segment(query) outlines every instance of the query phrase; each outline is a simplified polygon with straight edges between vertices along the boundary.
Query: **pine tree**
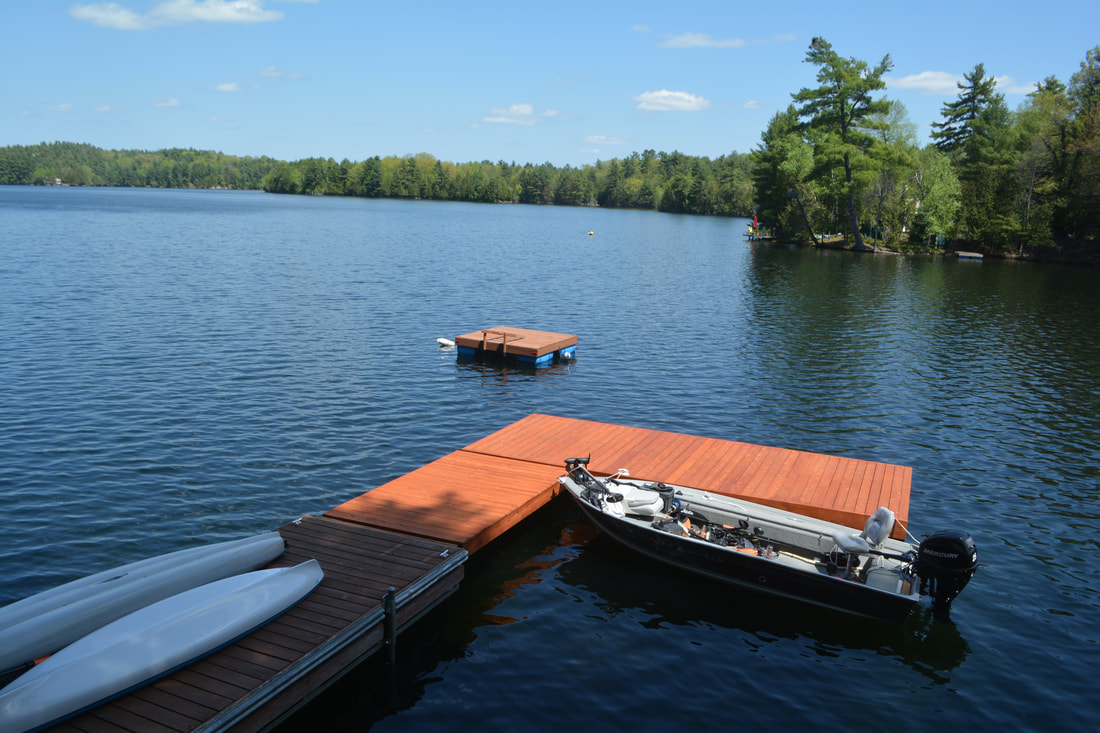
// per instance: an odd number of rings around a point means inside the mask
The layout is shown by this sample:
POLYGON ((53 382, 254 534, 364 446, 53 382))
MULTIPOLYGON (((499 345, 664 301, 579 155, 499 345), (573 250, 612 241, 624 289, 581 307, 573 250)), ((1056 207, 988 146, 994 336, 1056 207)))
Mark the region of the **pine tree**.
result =
POLYGON ((822 85, 816 89, 804 88, 792 96, 801 105, 797 111, 800 117, 809 119, 808 126, 823 134, 822 156, 842 161, 845 177, 848 218, 857 249, 864 249, 856 208, 856 184, 853 179, 853 169, 856 164, 855 158, 864 154, 875 142, 872 134, 877 124, 872 116, 889 111, 889 102, 884 99, 874 100, 871 94, 886 87, 882 77, 894 66, 888 53, 874 69, 862 60, 841 58, 824 38, 814 37, 804 61, 818 66, 817 80, 822 85))
POLYGON ((937 148, 944 152, 950 153, 962 149, 973 133, 974 122, 984 110, 990 106, 998 95, 995 93, 996 82, 993 78, 985 76, 984 64, 978 63, 972 72, 963 75, 965 82, 956 83, 960 93, 956 100, 945 104, 942 109, 943 121, 932 123, 933 129, 931 136, 937 148))

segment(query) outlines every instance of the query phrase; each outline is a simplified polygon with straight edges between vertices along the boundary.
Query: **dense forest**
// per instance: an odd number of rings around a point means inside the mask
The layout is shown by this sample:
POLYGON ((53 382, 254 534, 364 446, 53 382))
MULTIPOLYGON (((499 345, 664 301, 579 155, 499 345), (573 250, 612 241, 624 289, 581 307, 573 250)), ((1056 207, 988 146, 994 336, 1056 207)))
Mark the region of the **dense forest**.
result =
POLYGON ((463 163, 444 162, 426 153, 401 157, 373 157, 361 162, 315 158, 286 163, 268 158, 240 158, 215 152, 173 149, 153 152, 101 150, 87 144, 57 143, 0 148, 0 184, 50 185, 59 180, 66 185, 141 186, 176 188, 221 188, 260 189, 275 193, 565 205, 637 208, 681 213, 740 216, 751 215, 753 208, 752 155, 736 153, 716 159, 650 150, 580 168, 484 161, 463 163))
POLYGON ((277 161, 269 158, 237 157, 216 152, 187 149, 171 149, 152 152, 104 150, 87 144, 57 142, 28 146, 12 146, 0 148, 0 184, 51 185, 59 180, 65 185, 188 188, 258 189, 277 161))
POLYGON ((949 246, 1008 256, 1058 254, 1100 262, 1100 46, 1090 50, 1067 84, 1052 76, 1041 81, 1016 110, 1010 110, 981 62, 959 82, 957 98, 944 104, 928 145, 918 146, 916 128, 903 105, 882 95, 893 63, 888 55, 875 65, 842 56, 824 39, 814 38, 804 60, 816 68, 817 85, 791 93, 792 103, 770 120, 755 151, 712 159, 650 150, 581 167, 509 162, 445 162, 429 154, 369 158, 361 162, 315 158, 289 162, 195 150, 115 151, 66 142, 0 148, 0 184, 129 186, 259 189, 275 193, 633 208, 704 215, 758 216, 765 233, 783 241, 827 242, 862 249, 934 250, 949 246))
POLYGON ((570 205, 649 209, 681 213, 742 216, 751 215, 754 202, 750 155, 736 153, 716 159, 648 150, 625 157, 586 166, 557 168, 550 163, 518 165, 504 161, 454 164, 440 161, 427 154, 402 157, 373 158, 357 163, 315 159, 278 164, 265 180, 264 189, 269 192, 516 203, 570 205))
POLYGON ((821 241, 823 234, 839 235, 854 248, 875 248, 883 243, 904 249, 951 242, 954 246, 993 254, 1038 256, 1055 248, 1077 257, 1100 259, 1096 236, 1100 223, 1100 45, 1090 51, 1067 85, 1052 76, 1040 82, 1016 111, 1010 110, 981 62, 958 83, 958 97, 942 106, 942 119, 933 123, 932 142, 922 148, 917 145, 915 128, 902 104, 877 95, 885 88, 884 75, 893 67, 889 54, 876 65, 839 55, 825 39, 815 38, 804 60, 816 67, 819 86, 792 93, 792 104, 770 120, 754 159, 755 200, 761 220, 783 240, 821 241))

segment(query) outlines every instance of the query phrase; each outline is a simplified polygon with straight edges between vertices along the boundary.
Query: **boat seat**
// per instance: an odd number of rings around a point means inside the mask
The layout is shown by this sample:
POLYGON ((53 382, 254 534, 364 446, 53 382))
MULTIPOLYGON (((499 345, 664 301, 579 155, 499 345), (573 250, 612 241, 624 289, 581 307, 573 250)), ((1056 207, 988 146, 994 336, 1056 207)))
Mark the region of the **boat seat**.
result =
POLYGON ((664 501, 658 492, 645 490, 626 484, 621 484, 616 487, 616 493, 621 494, 622 498, 609 506, 612 512, 651 518, 663 515, 664 501))
POLYGON ((862 532, 857 535, 840 530, 833 534, 833 539, 839 549, 846 554, 866 554, 878 548, 889 537, 895 522, 894 513, 886 507, 879 507, 868 519, 862 532))

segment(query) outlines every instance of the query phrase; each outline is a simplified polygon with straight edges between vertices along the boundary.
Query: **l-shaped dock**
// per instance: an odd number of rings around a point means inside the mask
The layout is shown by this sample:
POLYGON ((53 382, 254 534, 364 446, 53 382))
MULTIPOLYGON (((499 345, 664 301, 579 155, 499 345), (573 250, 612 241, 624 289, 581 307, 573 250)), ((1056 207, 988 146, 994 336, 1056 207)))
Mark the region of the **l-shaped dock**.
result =
POLYGON ((590 471, 608 475, 627 467, 631 477, 692 487, 790 510, 859 529, 878 506, 891 507, 897 518, 893 536, 903 539, 908 518, 912 471, 910 467, 536 413, 317 516, 305 516, 279 528, 288 548, 277 564, 292 564, 316 557, 326 574, 318 588, 294 609, 243 639, 161 679, 67 721, 50 730, 164 732, 270 730, 366 658, 378 652, 385 644, 384 598, 392 588, 398 632, 453 593, 463 577, 465 560, 551 500, 558 492, 566 457, 591 456, 590 471))

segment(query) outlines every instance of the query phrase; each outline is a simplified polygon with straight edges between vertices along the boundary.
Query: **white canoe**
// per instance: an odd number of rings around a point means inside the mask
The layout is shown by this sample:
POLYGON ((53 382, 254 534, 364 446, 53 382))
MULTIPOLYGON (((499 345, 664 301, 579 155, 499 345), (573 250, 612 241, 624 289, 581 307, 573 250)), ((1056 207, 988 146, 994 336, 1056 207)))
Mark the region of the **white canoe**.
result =
POLYGON ((284 550, 283 538, 276 532, 269 532, 243 539, 201 546, 149 558, 82 578, 0 608, 0 672, 13 669, 56 651, 98 628, 142 607, 202 584, 259 568, 281 555, 284 550))
POLYGON ((71 644, 21 676, 0 691, 0 731, 19 733, 53 724, 119 696, 182 667, 233 642, 275 618, 306 597, 323 578, 323 571, 315 559, 293 567, 259 570, 202 585, 140 609, 101 628, 71 644))

